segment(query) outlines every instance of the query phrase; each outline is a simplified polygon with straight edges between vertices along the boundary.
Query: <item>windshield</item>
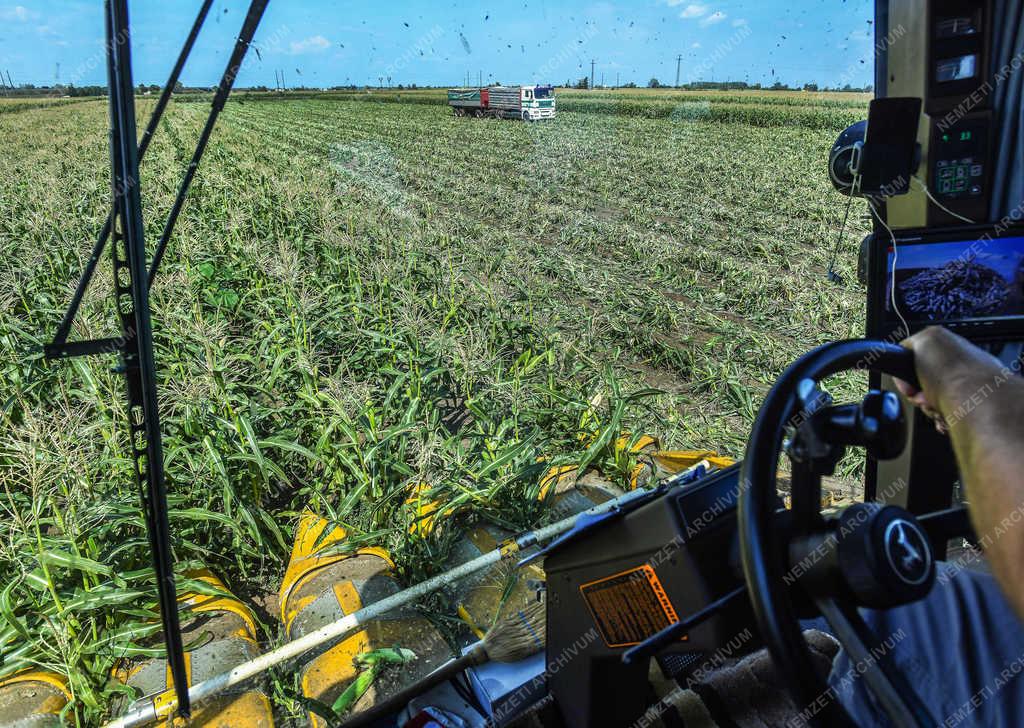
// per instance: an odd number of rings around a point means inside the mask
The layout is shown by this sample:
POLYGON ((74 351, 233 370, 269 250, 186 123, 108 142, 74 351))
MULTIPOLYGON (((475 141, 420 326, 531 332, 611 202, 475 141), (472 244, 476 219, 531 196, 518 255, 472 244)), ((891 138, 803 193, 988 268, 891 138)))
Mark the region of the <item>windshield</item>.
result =
MULTIPOLYGON (((253 0, 130 2, 136 138, 161 108, 137 181, 146 249, 152 257, 170 210, 181 211, 151 289, 156 385, 179 597, 215 588, 184 577, 208 568, 255 615, 252 645, 280 645, 313 630, 316 619, 444 571, 474 549, 467 535, 487 544, 568 516, 558 498, 594 492, 609 496, 665 474, 645 466, 648 451, 712 450, 739 459, 761 399, 782 369, 812 345, 865 329, 854 253, 842 248, 839 284, 824 275, 849 200, 834 192, 823 169, 836 134, 866 115, 873 76, 872 0, 708 0, 477 2, 270 2, 210 137, 202 130, 253 0), (367 592, 320 577, 299 584, 298 539, 342 565, 392 580, 367 592), (179 48, 203 6, 210 14, 179 77, 172 75, 179 48), (210 141, 188 195, 175 207, 178 186, 200 137, 210 141)), ((0 639, 0 680, 29 666, 49 666, 70 681, 79 726, 111 720, 125 689, 109 677, 125 655, 147 658, 160 650, 151 550, 140 509, 123 375, 110 367, 135 335, 122 329, 115 293, 110 239, 67 343, 89 340, 101 356, 44 363, 34 352, 56 329, 108 215, 111 198, 104 2, 13 0, 0 4, 0 180, 0 639)), ((319 670, 331 683, 306 696, 305 661, 268 682, 276 725, 299 725, 309 708, 347 710, 339 674, 354 675, 352 654, 341 668, 319 670)), ((455 592, 420 605, 452 645, 475 635, 461 612, 481 605, 455 592)), ((392 686, 399 665, 375 655, 361 666, 368 704, 373 673, 392 686)), ((870 232, 869 212, 857 201, 842 238, 843 246, 870 232)), ((414 647, 422 667, 448 659, 392 635, 379 648, 414 647)), ((858 488, 858 462, 842 461, 844 493, 858 488)), ((497 614, 482 608, 472 622, 486 630, 497 614)), ((157 694, 163 685, 138 685, 138 694, 157 694)))

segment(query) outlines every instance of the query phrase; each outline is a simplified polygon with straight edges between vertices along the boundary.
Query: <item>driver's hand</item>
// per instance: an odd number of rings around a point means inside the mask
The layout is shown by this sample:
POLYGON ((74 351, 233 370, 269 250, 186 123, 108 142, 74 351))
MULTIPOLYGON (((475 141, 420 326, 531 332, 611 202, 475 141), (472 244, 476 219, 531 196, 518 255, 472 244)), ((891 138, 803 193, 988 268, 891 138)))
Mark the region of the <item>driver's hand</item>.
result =
POLYGON ((999 361, 963 338, 944 328, 935 326, 923 330, 901 342, 904 347, 914 352, 916 372, 921 386, 920 390, 899 379, 894 381, 900 392, 934 421, 940 431, 946 432, 946 418, 963 404, 978 387, 978 383, 1001 369, 999 361))

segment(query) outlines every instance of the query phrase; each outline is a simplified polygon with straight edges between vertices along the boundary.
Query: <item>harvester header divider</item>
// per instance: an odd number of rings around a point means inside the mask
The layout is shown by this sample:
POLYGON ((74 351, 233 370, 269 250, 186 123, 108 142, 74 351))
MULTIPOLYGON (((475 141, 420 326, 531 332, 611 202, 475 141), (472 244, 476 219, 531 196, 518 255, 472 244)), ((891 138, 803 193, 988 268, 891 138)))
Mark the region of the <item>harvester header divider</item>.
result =
MULTIPOLYGON (((315 648, 346 636, 362 625, 400 607, 407 605, 452 583, 482 570, 537 544, 545 542, 572 529, 578 519, 609 513, 636 499, 649 495, 651 491, 642 489, 633 491, 551 524, 508 539, 496 548, 454 568, 371 604, 319 629, 245 663, 240 664, 230 670, 191 687, 188 694, 191 703, 198 703, 246 681, 280 664, 300 656, 315 648)), ((102 728, 130 728, 168 717, 178 706, 172 695, 162 694, 148 698, 146 702, 123 716, 107 724, 102 728)))

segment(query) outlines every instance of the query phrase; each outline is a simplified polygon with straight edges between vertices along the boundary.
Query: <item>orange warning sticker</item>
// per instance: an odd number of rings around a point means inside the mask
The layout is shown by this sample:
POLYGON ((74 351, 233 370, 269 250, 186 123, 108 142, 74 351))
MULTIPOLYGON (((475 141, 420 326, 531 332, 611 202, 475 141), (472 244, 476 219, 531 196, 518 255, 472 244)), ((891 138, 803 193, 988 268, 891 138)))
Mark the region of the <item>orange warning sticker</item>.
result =
POLYGON ((589 609, 607 646, 616 647, 635 645, 678 620, 678 616, 651 565, 644 565, 587 583, 580 587, 581 594, 589 609))

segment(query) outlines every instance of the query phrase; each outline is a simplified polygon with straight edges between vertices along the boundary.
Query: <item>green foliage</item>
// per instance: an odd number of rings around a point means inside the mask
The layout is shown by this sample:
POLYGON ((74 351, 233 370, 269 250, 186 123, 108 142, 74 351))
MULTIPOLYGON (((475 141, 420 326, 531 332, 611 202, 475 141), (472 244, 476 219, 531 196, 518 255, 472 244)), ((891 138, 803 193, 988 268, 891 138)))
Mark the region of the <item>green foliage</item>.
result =
MULTIPOLYGON (((372 94, 401 104, 358 103, 361 93, 302 100, 253 99, 227 106, 165 257, 152 297, 173 536, 180 569, 205 564, 245 597, 277 591, 297 513, 308 505, 350 531, 346 547, 386 546, 409 582, 438 571, 459 531, 478 518, 520 530, 550 516, 537 498, 541 473, 552 464, 579 463, 624 478, 632 466, 613 446, 623 432, 657 434, 668 447, 710 447, 738 457, 760 398, 783 367, 813 344, 858 333, 863 309, 859 290, 827 283, 823 272, 844 205, 820 170, 835 131, 864 107, 836 97, 808 107, 783 96, 692 94, 662 98, 638 91, 560 96, 558 120, 540 125, 455 119, 425 91, 372 94), (404 501, 421 482, 449 515, 428 537, 410 529, 417 516, 404 501)), ((34 350, 53 332, 108 203, 106 108, 101 100, 0 113, 0 130, 13 152, 0 157, 6 208, 0 222, 0 509, 0 675, 35 664, 70 676, 80 724, 96 725, 111 709, 110 669, 122 655, 158 654, 150 557, 132 477, 121 380, 110 357, 45 364, 34 350)), ((204 116, 204 105, 173 102, 145 161, 142 178, 147 240, 155 240, 204 116)), ((74 339, 116 333, 105 261, 81 312, 74 339)), ((286 679, 272 690, 282 712, 306 710, 286 679)), ((267 641, 281 640, 279 624, 263 624, 267 641)), ((854 281, 852 247, 840 272, 854 281)), ((842 381, 836 396, 853 395, 853 381, 842 381)), ((858 216, 849 241, 868 229, 858 216)))

